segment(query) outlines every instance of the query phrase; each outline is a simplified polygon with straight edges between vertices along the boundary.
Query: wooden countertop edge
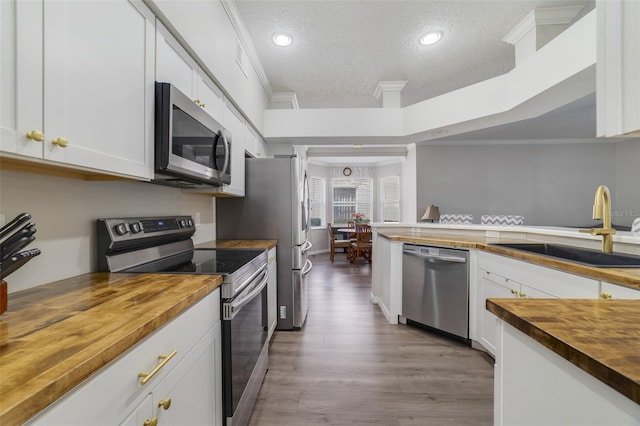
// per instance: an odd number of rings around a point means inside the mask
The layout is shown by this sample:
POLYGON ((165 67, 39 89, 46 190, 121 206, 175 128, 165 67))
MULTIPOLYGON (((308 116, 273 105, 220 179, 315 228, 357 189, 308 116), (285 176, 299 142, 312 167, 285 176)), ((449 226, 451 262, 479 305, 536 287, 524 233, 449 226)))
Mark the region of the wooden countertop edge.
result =
MULTIPOLYGON (((463 248, 474 248, 524 261, 535 264, 577 274, 590 278, 607 281, 608 282, 640 290, 640 273, 636 276, 630 276, 630 273, 639 272, 639 268, 598 268, 561 260, 546 256, 538 255, 508 248, 491 245, 491 243, 469 241, 458 239, 454 236, 450 237, 446 236, 434 238, 433 236, 424 237, 420 236, 392 235, 380 233, 384 238, 393 241, 412 242, 463 248)), ((470 237, 471 240, 478 237, 470 237)))
POLYGON ((198 249, 232 248, 236 249, 262 249, 269 250, 276 247, 278 242, 277 240, 214 240, 194 245, 198 249))
POLYGON ((528 321, 497 304, 491 299, 486 299, 486 309, 534 340, 605 384, 640 405, 640 383, 622 374, 616 370, 583 352, 528 321))
MULTIPOLYGON (((104 350, 93 354, 79 362, 74 356, 60 363, 57 369, 64 372, 58 374, 54 377, 46 378, 47 385, 38 389, 25 397, 23 393, 21 398, 14 402, 9 400, 10 407, 4 407, 0 415, 0 425, 6 426, 22 424, 46 408, 76 386, 113 360, 121 355, 151 334, 204 298, 222 284, 222 277, 218 277, 208 285, 178 301, 170 308, 147 321, 118 340, 118 344, 113 344, 104 350)), ((7 396, 3 395, 3 407, 7 402, 7 396)), ((44 380, 41 375, 36 380, 44 380)))

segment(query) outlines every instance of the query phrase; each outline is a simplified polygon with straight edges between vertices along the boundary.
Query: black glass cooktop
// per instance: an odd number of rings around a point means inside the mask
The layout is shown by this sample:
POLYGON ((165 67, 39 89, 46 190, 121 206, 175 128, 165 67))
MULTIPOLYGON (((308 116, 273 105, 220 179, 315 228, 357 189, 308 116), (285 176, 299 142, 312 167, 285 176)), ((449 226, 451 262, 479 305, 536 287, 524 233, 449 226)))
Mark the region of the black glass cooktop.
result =
POLYGON ((190 261, 181 263, 173 266, 165 267, 158 265, 149 265, 136 268, 136 272, 144 272, 157 273, 161 272, 168 273, 213 274, 221 274, 223 275, 232 274, 264 252, 264 250, 254 249, 197 249, 193 251, 193 256, 190 261))

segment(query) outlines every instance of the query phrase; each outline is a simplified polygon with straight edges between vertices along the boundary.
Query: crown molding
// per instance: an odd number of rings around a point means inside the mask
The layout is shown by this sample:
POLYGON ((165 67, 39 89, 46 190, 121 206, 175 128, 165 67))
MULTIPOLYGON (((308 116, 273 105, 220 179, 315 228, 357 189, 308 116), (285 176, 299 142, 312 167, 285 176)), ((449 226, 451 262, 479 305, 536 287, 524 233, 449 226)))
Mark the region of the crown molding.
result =
POLYGON ((534 9, 528 14, 504 37, 502 41, 514 45, 529 32, 537 26, 546 25, 568 25, 583 8, 584 6, 581 5, 577 6, 554 7, 534 9))
POLYGON ((288 103, 291 107, 291 109, 299 109, 299 106, 296 93, 294 92, 276 92, 271 95, 271 102, 283 102, 288 103))
POLYGON ((379 81, 373 94, 375 98, 379 99, 383 92, 401 92, 406 85, 408 81, 379 81))

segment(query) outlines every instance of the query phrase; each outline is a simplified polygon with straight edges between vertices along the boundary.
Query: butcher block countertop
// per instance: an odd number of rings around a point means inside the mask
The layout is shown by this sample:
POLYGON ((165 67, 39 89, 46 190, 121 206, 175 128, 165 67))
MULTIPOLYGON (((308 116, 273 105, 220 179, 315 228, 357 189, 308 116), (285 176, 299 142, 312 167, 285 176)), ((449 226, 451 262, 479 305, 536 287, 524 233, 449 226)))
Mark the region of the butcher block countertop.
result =
POLYGON ((264 249, 268 250, 277 246, 277 240, 216 240, 214 241, 198 244, 194 247, 201 249, 214 248, 228 248, 251 249, 264 249))
POLYGON ((493 243, 531 243, 531 240, 496 238, 490 238, 474 236, 416 233, 406 232, 383 232, 379 234, 392 241, 413 242, 417 243, 462 248, 475 248, 525 261, 547 267, 633 288, 640 289, 640 268, 598 268, 561 260, 513 249, 491 245, 493 243))
POLYGON ((509 324, 640 405, 640 300, 534 299, 487 299, 487 309, 509 324))
POLYGON ((7 311, 0 316, 0 426, 21 424, 36 414, 98 370, 222 285, 222 277, 218 275, 90 273, 10 294, 7 311))

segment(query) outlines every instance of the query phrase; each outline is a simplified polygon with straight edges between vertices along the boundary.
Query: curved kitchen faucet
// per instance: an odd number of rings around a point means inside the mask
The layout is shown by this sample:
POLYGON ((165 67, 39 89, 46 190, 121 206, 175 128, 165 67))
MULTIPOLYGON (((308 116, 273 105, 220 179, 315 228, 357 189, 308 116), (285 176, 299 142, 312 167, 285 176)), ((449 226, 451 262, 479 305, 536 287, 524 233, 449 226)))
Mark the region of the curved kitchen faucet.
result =
POLYGON ((593 219, 603 219, 603 228, 580 229, 580 232, 589 233, 595 236, 602 235, 602 252, 607 253, 613 252, 613 236, 617 231, 611 227, 611 197, 609 189, 606 186, 602 185, 597 188, 593 208, 593 219))

